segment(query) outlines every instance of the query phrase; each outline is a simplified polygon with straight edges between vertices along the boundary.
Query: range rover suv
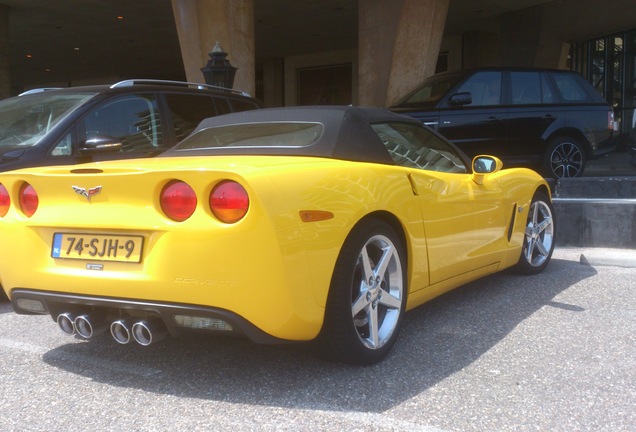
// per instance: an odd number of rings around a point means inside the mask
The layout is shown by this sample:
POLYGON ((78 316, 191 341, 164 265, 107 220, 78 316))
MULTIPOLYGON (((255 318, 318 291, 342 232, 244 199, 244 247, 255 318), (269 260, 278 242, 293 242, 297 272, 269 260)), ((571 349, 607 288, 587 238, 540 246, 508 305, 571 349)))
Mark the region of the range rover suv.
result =
POLYGON ((556 178, 580 176, 584 172, 586 161, 615 149, 613 140, 614 116, 612 108, 592 86, 579 75, 571 71, 543 69, 481 68, 434 75, 390 109, 417 118, 453 142, 471 157, 481 154, 490 154, 500 157, 508 166, 527 166, 539 170, 546 176, 556 178))
POLYGON ((202 84, 171 81, 137 79, 124 81, 111 85, 54 89, 37 89, 0 101, 0 172, 29 166, 64 165, 111 159, 151 157, 173 146, 188 135, 205 118, 232 112, 261 108, 260 102, 241 92, 202 84))

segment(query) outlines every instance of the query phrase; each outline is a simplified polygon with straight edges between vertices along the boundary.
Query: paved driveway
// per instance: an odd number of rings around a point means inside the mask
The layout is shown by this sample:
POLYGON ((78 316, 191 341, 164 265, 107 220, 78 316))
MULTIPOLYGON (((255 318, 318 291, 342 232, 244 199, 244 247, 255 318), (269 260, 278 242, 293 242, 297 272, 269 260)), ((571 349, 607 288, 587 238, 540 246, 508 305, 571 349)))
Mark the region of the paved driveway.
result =
POLYGON ((105 335, 101 341, 83 342, 64 335, 49 317, 15 315, 7 302, 0 305, 0 431, 172 430, 268 431, 272 430, 421 431, 633 431, 636 422, 636 268, 632 267, 636 252, 621 252, 618 259, 597 260, 611 256, 607 250, 558 249, 546 272, 533 278, 502 274, 475 282, 437 299, 409 314, 401 337, 390 356, 381 365, 359 368, 319 361, 304 345, 259 346, 240 339, 169 339, 151 347, 119 346, 105 335))

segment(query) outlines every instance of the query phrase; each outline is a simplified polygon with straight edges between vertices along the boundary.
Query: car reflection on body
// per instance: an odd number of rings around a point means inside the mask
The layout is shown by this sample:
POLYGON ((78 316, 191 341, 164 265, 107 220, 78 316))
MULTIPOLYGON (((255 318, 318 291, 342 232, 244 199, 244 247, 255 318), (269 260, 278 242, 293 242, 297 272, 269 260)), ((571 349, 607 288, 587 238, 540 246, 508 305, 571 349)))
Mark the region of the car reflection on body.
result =
POLYGON ((458 149, 414 119, 377 108, 341 107, 299 107, 242 112, 204 120, 190 137, 157 158, 26 169, 0 174, 0 282, 19 314, 50 314, 65 332, 87 338, 109 330, 116 342, 150 344, 165 335, 225 333, 243 335, 256 342, 311 341, 326 358, 357 364, 372 364, 383 359, 394 344, 406 311, 469 281, 511 267, 525 274, 540 273, 548 263, 554 247, 554 227, 549 187, 541 176, 526 168, 504 169, 499 158, 478 155, 471 163, 458 149))

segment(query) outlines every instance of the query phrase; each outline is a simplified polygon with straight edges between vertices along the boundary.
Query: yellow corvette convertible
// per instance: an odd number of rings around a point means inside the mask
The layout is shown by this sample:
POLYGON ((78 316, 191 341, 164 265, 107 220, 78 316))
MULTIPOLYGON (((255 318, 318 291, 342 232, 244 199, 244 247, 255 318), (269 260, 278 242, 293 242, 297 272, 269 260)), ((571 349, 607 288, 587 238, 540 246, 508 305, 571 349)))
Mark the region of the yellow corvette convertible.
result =
POLYGON ((459 285, 510 267, 527 274, 539 273, 548 265, 554 246, 555 227, 549 187, 541 176, 528 169, 503 169, 499 158, 478 155, 471 163, 458 149, 414 119, 374 108, 346 107, 303 107, 248 111, 204 120, 191 136, 161 156, 151 159, 115 161, 72 166, 32 168, 0 174, 0 282, 18 314, 50 314, 64 332, 87 339, 109 331, 116 342, 148 345, 167 335, 177 336, 186 332, 238 334, 257 342, 312 341, 326 358, 357 364, 370 364, 381 360, 395 343, 405 312, 459 285))

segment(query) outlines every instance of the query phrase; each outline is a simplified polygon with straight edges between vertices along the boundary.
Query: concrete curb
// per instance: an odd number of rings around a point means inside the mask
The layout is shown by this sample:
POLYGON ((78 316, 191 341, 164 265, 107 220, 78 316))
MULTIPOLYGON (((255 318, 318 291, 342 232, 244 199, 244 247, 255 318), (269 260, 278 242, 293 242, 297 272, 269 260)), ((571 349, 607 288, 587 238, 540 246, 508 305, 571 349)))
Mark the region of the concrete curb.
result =
POLYGON ((608 177, 586 178, 558 179, 553 201, 556 225, 556 243, 560 246, 588 247, 601 248, 627 248, 636 249, 636 177, 608 177))
POLYGON ((553 200, 556 226, 556 244, 562 246, 625 248, 631 248, 636 249, 636 200, 628 199, 619 200, 599 199, 563 199, 559 198, 553 200))
POLYGON ((629 268, 636 268, 636 250, 622 250, 602 248, 597 248, 599 249, 587 250, 580 255, 580 263, 585 265, 594 266, 613 266, 629 268))

